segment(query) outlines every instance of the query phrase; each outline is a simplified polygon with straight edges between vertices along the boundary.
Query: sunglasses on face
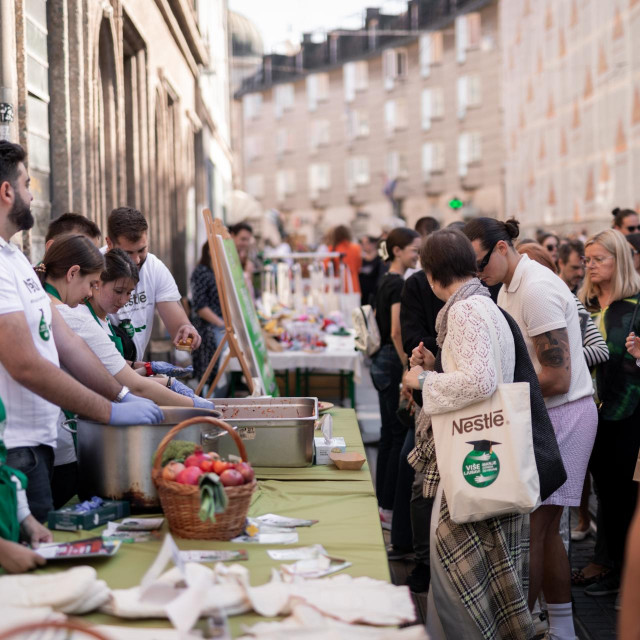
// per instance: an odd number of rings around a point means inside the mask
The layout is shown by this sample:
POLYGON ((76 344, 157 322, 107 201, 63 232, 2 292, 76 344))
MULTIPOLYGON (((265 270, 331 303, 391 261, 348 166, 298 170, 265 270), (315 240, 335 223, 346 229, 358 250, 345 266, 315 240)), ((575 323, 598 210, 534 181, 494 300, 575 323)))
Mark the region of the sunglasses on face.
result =
POLYGON ((633 226, 629 226, 625 227, 626 230, 632 233, 639 231, 640 231, 640 225, 631 225, 633 226))
POLYGON ((546 244, 548 245, 544 245, 544 246, 547 250, 551 252, 557 249, 557 245, 553 244, 546 244))
POLYGON ((477 269, 478 273, 482 273, 487 266, 490 260, 493 251, 497 243, 495 243, 485 255, 481 261, 477 262, 477 269))

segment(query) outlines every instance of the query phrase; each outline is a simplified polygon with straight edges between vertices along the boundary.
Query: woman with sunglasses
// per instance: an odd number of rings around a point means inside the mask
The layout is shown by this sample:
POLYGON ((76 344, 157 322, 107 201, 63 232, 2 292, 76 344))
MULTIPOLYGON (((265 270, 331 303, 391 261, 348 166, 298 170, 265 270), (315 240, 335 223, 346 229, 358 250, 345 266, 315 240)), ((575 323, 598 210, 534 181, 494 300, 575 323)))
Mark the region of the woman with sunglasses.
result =
POLYGON ((599 405, 599 417, 597 435, 591 462, 591 468, 598 491, 602 511, 603 533, 614 569, 599 581, 586 587, 584 592, 592 596, 602 596, 618 592, 626 537, 636 504, 637 486, 633 479, 640 443, 640 372, 632 352, 628 352, 630 334, 640 335, 640 313, 638 309, 640 278, 634 268, 633 261, 626 238, 618 230, 610 229, 592 236, 585 244, 586 274, 579 296, 599 327, 607 343, 610 359, 596 368, 596 386, 599 405))
POLYGON ((487 284, 503 283, 497 303, 515 319, 521 330, 537 374, 542 393, 556 436, 568 480, 531 515, 530 578, 528 599, 531 610, 542 588, 548 605, 551 635, 560 638, 575 638, 571 613, 571 579, 569 561, 559 533, 560 520, 564 506, 580 506, 583 483, 597 428, 597 411, 592 398, 593 390, 590 374, 582 351, 582 337, 577 305, 566 284, 547 268, 516 251, 512 243, 519 236, 519 224, 515 219, 504 222, 489 218, 477 218, 465 225, 464 232, 472 242, 478 261, 478 275, 487 284))
POLYGON ((633 233, 640 232, 640 219, 636 211, 629 209, 624 209, 616 208, 611 212, 614 219, 613 228, 619 231, 625 236, 633 233))
POLYGON ((540 241, 540 245, 544 247, 550 254, 555 265, 557 265, 558 261, 558 251, 560 242, 559 237, 552 233, 546 233, 542 235, 540 241))

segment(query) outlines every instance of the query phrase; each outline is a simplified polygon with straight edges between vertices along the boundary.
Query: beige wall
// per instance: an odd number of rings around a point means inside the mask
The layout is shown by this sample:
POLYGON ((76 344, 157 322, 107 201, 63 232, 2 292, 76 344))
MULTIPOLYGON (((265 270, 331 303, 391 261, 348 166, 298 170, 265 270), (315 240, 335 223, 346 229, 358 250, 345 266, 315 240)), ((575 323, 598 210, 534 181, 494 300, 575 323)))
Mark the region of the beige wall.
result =
POLYGON ((504 96, 506 158, 506 210, 520 217, 529 229, 545 224, 566 233, 583 229, 593 232, 611 224, 610 210, 615 207, 639 209, 640 203, 640 181, 635 177, 640 169, 640 49, 637 45, 640 34, 640 3, 635 0, 560 0, 544 3, 531 0, 511 0, 502 4, 501 32, 504 46, 503 69, 506 90, 504 96))
MULTIPOLYGON (((219 138, 227 156, 224 177, 231 184, 228 116, 208 107, 199 86, 200 69, 209 64, 206 46, 197 22, 199 17, 188 0, 40 0, 16 0, 16 57, 18 64, 20 142, 28 149, 36 199, 36 225, 28 238, 31 260, 41 258, 48 221, 67 211, 81 213, 96 221, 106 234, 106 216, 115 207, 129 205, 141 209, 150 224, 150 248, 169 266, 184 294, 196 249, 186 244, 195 242, 196 203, 206 203, 206 182, 203 161, 196 163, 196 156, 207 159, 214 151, 195 148, 211 137, 219 138), (47 63, 48 91, 36 93, 38 110, 24 106, 34 104, 33 71, 29 66, 34 47, 42 63, 47 63), (48 42, 41 53, 29 38, 35 24, 48 42), (36 140, 32 132, 48 134, 36 140)), ((216 38, 226 47, 226 0, 218 0, 218 12, 216 38)), ((217 55, 216 65, 227 64, 227 59, 217 55)), ((211 33, 213 26, 209 23, 203 33, 211 33)))
POLYGON ((343 66, 329 69, 329 99, 312 112, 308 110, 305 76, 299 76, 293 82, 295 89, 295 106, 278 121, 275 116, 274 101, 275 87, 264 90, 262 107, 257 118, 243 121, 244 154, 242 153, 244 189, 251 192, 251 176, 263 176, 264 193, 260 200, 265 208, 277 208, 285 213, 293 230, 306 232, 310 241, 318 241, 322 232, 338 219, 345 223, 354 219, 356 210, 370 213, 369 231, 375 233, 392 214, 391 205, 382 192, 386 179, 386 155, 395 150, 405 155, 407 175, 398 182, 395 195, 403 199, 403 214, 410 225, 423 215, 434 215, 446 223, 460 216, 449 209, 447 203, 454 194, 470 204, 464 213, 503 216, 502 177, 503 164, 502 119, 500 104, 500 55, 498 37, 498 4, 493 3, 481 10, 481 39, 478 47, 468 51, 464 63, 459 63, 456 57, 454 24, 447 25, 443 32, 444 54, 441 63, 432 65, 429 77, 422 77, 420 70, 418 38, 414 38, 394 47, 406 49, 408 56, 408 77, 395 81, 393 89, 385 90, 382 52, 368 59, 368 89, 356 93, 355 100, 348 105, 345 101, 343 66), (482 100, 478 107, 468 109, 463 120, 457 116, 457 88, 458 76, 477 73, 480 77, 482 100), (458 136, 465 132, 480 132, 482 155, 480 162, 471 165, 466 179, 460 179, 458 168, 458 136), (430 131, 424 131, 421 122, 421 95, 423 88, 443 87, 444 95, 444 117, 432 120, 430 131), (423 178, 422 163, 422 144, 429 141, 443 142, 445 146, 445 171, 433 174, 427 184, 423 178), (314 201, 309 197, 308 166, 316 162, 331 164, 331 187, 314 201), (346 161, 351 156, 366 156, 369 160, 369 184, 357 187, 354 193, 348 193, 346 161), (388 137, 385 130, 385 102, 390 99, 404 100, 407 108, 407 126, 388 137), (346 134, 347 108, 364 109, 368 114, 370 135, 349 143, 346 134), (312 121, 326 118, 330 123, 330 143, 311 154, 310 143, 312 121), (276 172, 283 169, 295 171, 296 192, 280 202, 276 196, 276 172), (291 151, 279 157, 276 152, 276 131, 286 125, 292 140, 291 151), (247 159, 247 147, 251 138, 262 138, 262 151, 258 157, 247 159))

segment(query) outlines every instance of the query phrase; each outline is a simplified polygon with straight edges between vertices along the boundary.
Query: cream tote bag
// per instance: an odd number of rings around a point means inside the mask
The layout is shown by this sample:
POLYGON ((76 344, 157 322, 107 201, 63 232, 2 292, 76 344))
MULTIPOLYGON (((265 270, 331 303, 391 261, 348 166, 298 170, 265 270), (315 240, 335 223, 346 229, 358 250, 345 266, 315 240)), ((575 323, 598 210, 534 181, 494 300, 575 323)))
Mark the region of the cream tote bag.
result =
POLYGON ((458 410, 431 416, 439 471, 451 518, 456 524, 474 522, 511 513, 530 513, 540 504, 539 480, 533 446, 529 383, 523 382, 504 384, 502 375, 499 345, 495 328, 485 309, 483 315, 489 329, 497 368, 498 386, 492 397, 458 410))

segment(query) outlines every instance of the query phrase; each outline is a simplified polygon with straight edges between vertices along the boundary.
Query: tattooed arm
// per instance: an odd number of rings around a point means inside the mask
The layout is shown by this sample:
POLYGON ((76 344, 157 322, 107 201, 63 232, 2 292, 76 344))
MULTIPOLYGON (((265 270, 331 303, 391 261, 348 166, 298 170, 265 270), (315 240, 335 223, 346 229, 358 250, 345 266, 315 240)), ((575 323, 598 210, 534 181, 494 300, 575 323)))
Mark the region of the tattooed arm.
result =
POLYGON ((564 394, 568 392, 571 380, 571 363, 568 333, 566 327, 542 333, 532 338, 533 343, 540 366, 538 373, 539 382, 543 396, 547 397, 564 394))

